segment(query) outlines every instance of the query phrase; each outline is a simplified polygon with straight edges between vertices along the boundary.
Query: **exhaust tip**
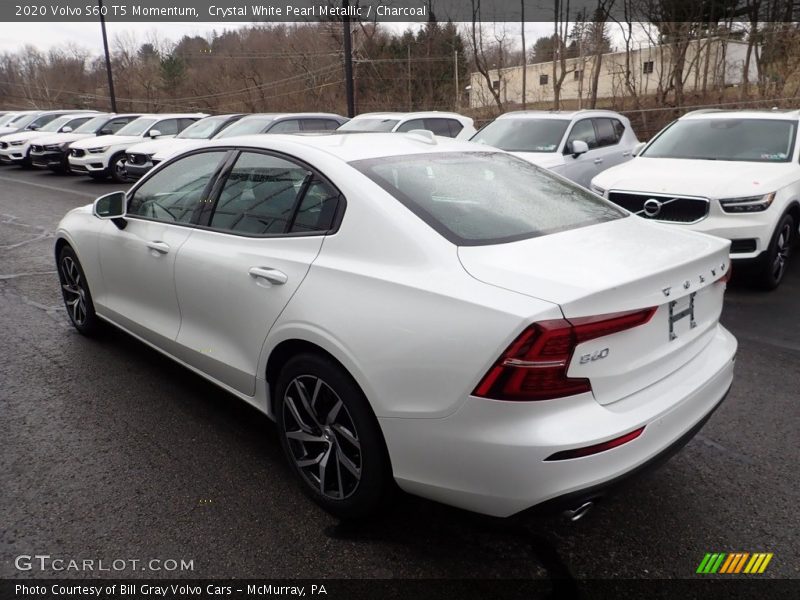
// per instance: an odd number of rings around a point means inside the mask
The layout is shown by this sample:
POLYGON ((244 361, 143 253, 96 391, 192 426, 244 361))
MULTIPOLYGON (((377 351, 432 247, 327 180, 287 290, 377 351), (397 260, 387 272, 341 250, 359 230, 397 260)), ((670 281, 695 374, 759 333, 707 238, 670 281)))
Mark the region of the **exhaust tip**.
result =
POLYGON ((594 501, 588 501, 575 508, 566 510, 562 513, 565 518, 571 522, 576 522, 583 518, 594 506, 594 501))

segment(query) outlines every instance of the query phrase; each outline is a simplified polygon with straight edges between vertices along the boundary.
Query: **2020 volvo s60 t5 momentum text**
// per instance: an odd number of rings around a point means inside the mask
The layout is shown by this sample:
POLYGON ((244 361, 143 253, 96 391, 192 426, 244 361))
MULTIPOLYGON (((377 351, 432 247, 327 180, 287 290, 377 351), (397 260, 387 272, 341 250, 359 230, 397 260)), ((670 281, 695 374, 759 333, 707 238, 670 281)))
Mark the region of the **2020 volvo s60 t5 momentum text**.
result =
POLYGON ((728 241, 645 221, 583 189, 507 153, 418 131, 405 134, 241 137, 216 141, 166 160, 129 191, 110 194, 66 214, 58 229, 55 251, 67 312, 80 333, 94 333, 102 321, 116 325, 271 416, 277 423, 283 449, 304 490, 331 513, 346 517, 373 513, 396 483, 408 492, 481 513, 505 517, 542 503, 578 502, 671 452, 691 437, 723 399, 732 381, 736 341, 719 323, 729 268, 728 241))

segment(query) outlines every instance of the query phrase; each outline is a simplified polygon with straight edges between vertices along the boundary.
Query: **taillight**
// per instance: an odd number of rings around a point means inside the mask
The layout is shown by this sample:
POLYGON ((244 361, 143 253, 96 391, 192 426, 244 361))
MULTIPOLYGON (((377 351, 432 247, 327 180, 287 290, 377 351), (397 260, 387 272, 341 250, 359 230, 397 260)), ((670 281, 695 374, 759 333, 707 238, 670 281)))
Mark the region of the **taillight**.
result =
POLYGON ((727 269, 723 275, 717 280, 718 282, 727 283, 732 279, 732 275, 733 264, 731 260, 728 265, 727 269))
POLYGON ((569 378, 566 373, 576 346, 581 343, 646 324, 656 312, 657 306, 647 309, 566 320, 560 319, 537 322, 525 329, 513 342, 484 377, 473 392, 475 396, 499 400, 528 401, 555 399, 592 391, 589 380, 584 378, 569 378))

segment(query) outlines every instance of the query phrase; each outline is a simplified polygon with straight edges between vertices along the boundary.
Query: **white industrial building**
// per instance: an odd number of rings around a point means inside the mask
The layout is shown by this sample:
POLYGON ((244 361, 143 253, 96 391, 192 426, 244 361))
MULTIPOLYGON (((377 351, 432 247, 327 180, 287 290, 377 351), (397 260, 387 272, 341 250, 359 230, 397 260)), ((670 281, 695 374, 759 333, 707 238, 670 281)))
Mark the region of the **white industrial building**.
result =
MULTIPOLYGON (((598 80, 598 98, 621 98, 631 95, 625 74, 630 69, 632 83, 638 95, 651 95, 656 93, 660 81, 666 82, 672 67, 674 48, 669 45, 639 47, 630 51, 605 53, 600 56, 600 74, 598 80)), ((683 75, 684 91, 709 90, 742 83, 748 43, 717 38, 691 41, 687 47, 683 75)), ((595 55, 565 59, 566 72, 561 89, 561 100, 576 100, 590 98, 595 55)), ((553 101, 553 61, 527 64, 526 101, 530 103, 553 101)), ((522 66, 489 70, 493 86, 504 103, 522 103, 522 66)), ((493 105, 495 101, 482 74, 474 71, 470 78, 469 104, 472 109, 493 105)), ((757 80, 756 56, 753 50, 748 71, 748 81, 753 82, 757 80)), ((557 60, 557 76, 561 75, 561 62, 557 60)))

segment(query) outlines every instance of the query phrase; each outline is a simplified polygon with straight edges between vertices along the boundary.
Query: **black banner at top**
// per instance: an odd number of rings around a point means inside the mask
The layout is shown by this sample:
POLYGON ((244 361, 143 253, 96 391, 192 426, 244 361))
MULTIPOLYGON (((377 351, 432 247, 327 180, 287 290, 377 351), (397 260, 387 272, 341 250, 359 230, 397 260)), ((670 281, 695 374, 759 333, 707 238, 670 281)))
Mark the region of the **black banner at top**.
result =
POLYGON ((622 21, 655 21, 716 23, 728 21, 751 21, 755 15, 758 21, 794 21, 800 18, 800 0, 762 0, 758 3, 748 0, 349 0, 130 0, 105 0, 101 8, 97 0, 0 0, 0 21, 7 23, 20 22, 95 22, 101 14, 110 22, 312 22, 339 20, 346 17, 366 22, 424 22, 432 20, 440 22, 539 22, 595 20, 598 9, 604 19, 622 21))

